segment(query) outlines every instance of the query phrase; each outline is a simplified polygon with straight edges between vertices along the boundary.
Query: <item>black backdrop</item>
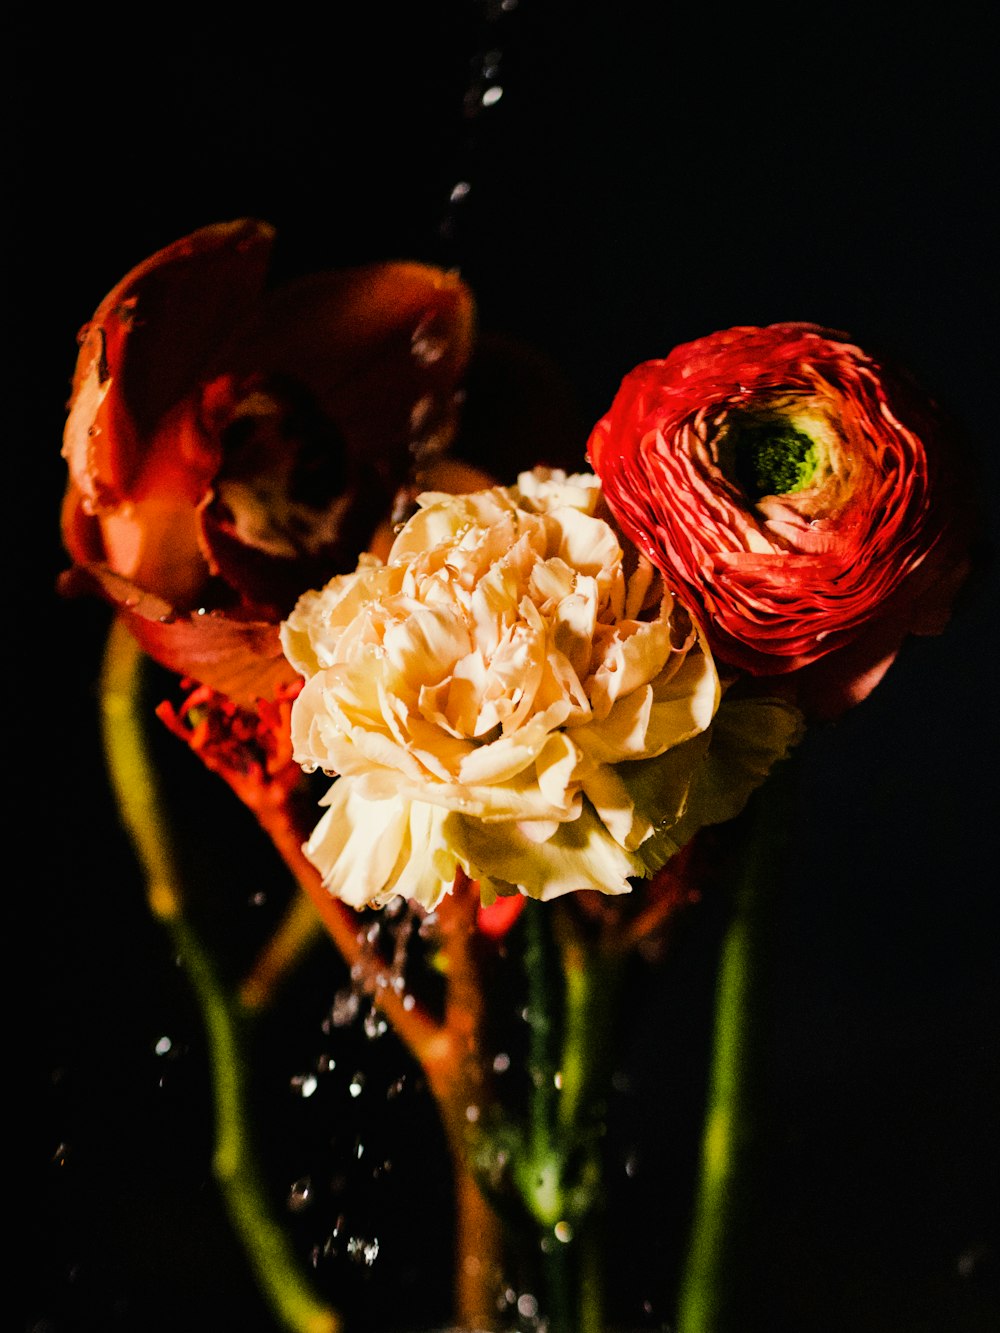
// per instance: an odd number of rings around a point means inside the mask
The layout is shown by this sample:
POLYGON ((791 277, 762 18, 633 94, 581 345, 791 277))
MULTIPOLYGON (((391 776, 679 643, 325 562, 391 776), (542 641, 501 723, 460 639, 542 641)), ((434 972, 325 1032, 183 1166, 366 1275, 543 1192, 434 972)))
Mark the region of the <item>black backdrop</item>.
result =
MULTIPOLYGON (((42 1333, 180 1328, 274 1332, 223 1219, 209 1172, 209 1103, 200 1023, 164 937, 150 919, 107 793, 98 746, 95 694, 105 616, 101 606, 57 600, 61 429, 78 328, 125 270, 166 243, 206 223, 254 215, 277 225, 279 273, 399 256, 457 264, 477 294, 482 328, 528 341, 562 369, 585 432, 633 364, 728 324, 807 318, 904 360, 961 421, 980 460, 991 522, 996 510, 996 68, 979 4, 899 18, 837 6, 806 28, 801 7, 751 7, 741 17, 671 5, 465 4, 328 8, 321 18, 294 4, 263 19, 158 10, 133 29, 89 13, 55 23, 24 8, 6 20, 7 269, 13 427, 8 436, 9 625, 8 972, 15 984, 7 1023, 20 1057, 6 1097, 26 1114, 5 1145, 17 1179, 6 1209, 24 1248, 15 1327, 42 1333), (463 113, 468 92, 499 84, 503 97, 476 117, 463 113), (473 186, 459 209, 447 204, 457 179, 473 186), (499 72, 479 83, 488 51, 500 51, 499 72)), ((1000 1325, 997 1195, 997 907, 991 853, 996 821, 996 574, 989 563, 941 639, 912 641, 873 698, 808 741, 773 964, 762 1207, 741 1275, 747 1333, 825 1333, 833 1330, 977 1333, 1000 1325)), ((344 981, 332 952, 318 950, 286 1001, 294 1020, 274 1036, 261 1077, 277 1190, 308 1175, 324 1201, 291 1218, 303 1254, 328 1235, 339 1208, 357 1233, 381 1237, 375 1264, 323 1261, 317 1274, 362 1329, 393 1330, 445 1322, 446 1187, 433 1163, 436 1127, 417 1093, 388 1115, 384 1089, 407 1066, 389 1039, 370 1044, 353 1028, 325 1036, 320 1021, 344 981), (342 1073, 364 1062, 371 1099, 292 1099, 288 1082, 328 1047, 342 1073), (364 1171, 351 1153, 373 1134, 364 1171), (368 1169, 394 1152, 393 1171, 368 1169)), ((704 1040, 720 911, 707 906, 666 994, 639 993, 625 1057, 632 1082, 618 1112, 635 1173, 619 1172, 629 1233, 612 1239, 623 1316, 646 1328, 665 1328, 704 1075, 704 1040)), ((182 771, 188 815, 237 932, 267 867, 245 867, 248 831, 198 772, 182 771)))

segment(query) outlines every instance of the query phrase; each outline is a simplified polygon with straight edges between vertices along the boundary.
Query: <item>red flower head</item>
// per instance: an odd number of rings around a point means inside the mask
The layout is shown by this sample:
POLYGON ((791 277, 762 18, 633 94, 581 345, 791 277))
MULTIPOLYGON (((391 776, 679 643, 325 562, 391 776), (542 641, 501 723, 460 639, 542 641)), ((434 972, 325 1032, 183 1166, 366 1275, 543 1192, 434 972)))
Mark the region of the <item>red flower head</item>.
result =
POLYGON ((205 228, 167 247, 132 270, 103 301, 81 334, 64 445, 70 475, 63 510, 63 540, 76 565, 68 586, 95 586, 117 606, 144 648, 165 665, 248 700, 271 691, 286 669, 277 639, 277 624, 302 591, 354 566, 419 459, 433 458, 449 441, 455 426, 455 392, 470 355, 474 311, 470 293, 455 275, 418 263, 384 263, 304 277, 273 288, 265 284, 275 232, 261 221, 245 220, 205 228))
POLYGON ((934 406, 904 380, 837 334, 802 322, 761 327, 736 327, 675 348, 665 359, 643 363, 629 374, 589 440, 588 455, 622 528, 702 619, 716 659, 757 677, 794 673, 798 702, 814 715, 834 715, 868 695, 890 665, 907 633, 939 633, 968 569, 969 530, 966 502, 934 406))

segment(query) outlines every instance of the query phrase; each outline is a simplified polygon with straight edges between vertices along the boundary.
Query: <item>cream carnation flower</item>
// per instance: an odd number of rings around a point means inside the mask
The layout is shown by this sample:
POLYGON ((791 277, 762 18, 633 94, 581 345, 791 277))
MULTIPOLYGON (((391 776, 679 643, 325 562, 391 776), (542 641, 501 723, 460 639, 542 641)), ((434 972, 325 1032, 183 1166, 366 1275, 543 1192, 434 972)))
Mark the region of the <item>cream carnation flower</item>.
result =
POLYGON ((537 470, 520 475, 517 486, 460 495, 425 493, 392 545, 386 563, 365 555, 356 570, 302 596, 281 631, 285 654, 306 680, 291 713, 294 756, 302 766, 338 775, 323 802, 327 808, 305 849, 332 894, 359 908, 403 895, 431 908, 451 889, 458 866, 480 883, 485 900, 516 889, 541 899, 584 888, 626 893, 630 876, 650 874, 642 844, 680 818, 720 700, 719 678, 704 639, 648 562, 632 553, 629 565, 594 476, 537 470))

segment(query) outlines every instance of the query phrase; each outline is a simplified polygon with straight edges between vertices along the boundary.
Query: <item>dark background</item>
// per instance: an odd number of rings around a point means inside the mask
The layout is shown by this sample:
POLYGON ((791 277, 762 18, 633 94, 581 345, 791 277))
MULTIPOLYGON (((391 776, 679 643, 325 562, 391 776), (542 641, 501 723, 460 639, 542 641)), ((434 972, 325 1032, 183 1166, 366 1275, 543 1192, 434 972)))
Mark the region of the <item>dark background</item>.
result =
MULTIPOLYGON (((528 341, 564 373, 585 434, 632 365, 727 325, 805 318, 904 361, 958 419, 980 464, 992 543, 997 505, 996 68, 983 5, 951 5, 922 17, 834 6, 807 28, 802 7, 750 7, 740 18, 711 7, 521 3, 507 11, 470 3, 327 8, 321 18, 293 4, 262 19, 157 10, 134 32, 91 13, 63 20, 20 6, 5 22, 8 331, 13 370, 7 381, 9 668, 7 970, 15 984, 7 1021, 19 1060, 6 1095, 25 1123, 5 1144, 14 1172, 6 1210, 25 1252, 16 1265, 14 1327, 34 1333, 183 1329, 275 1333, 225 1223, 210 1175, 210 1105, 200 1022, 162 931, 152 922, 105 786, 94 693, 106 620, 102 606, 58 600, 61 433, 78 328, 131 265, 202 224, 256 215, 278 227, 277 274, 401 256, 458 265, 477 295, 481 328, 528 341), (504 89, 497 105, 468 116, 466 95, 494 82, 504 89), (447 204, 457 179, 473 186, 460 209, 447 204), (499 50, 499 73, 483 82, 483 54, 499 50)), ((998 1183, 996 804, 996 570, 989 561, 941 639, 912 641, 870 701, 807 739, 770 975, 760 1196, 738 1279, 746 1333, 985 1333, 1000 1326, 998 1183)), ((346 1231, 381 1241, 374 1265, 323 1258, 316 1278, 361 1328, 386 1332, 447 1322, 447 1186, 436 1163, 436 1124, 392 1038, 368 1043, 357 1025, 326 1035, 321 1022, 345 980, 333 950, 317 949, 286 998, 282 1029, 268 1034, 259 1072, 276 1198, 309 1176, 313 1202, 290 1218, 302 1254, 323 1243, 343 1211, 346 1231), (308 1103, 289 1084, 326 1052, 338 1066, 308 1103), (347 1075, 367 1069, 366 1094, 350 1099, 347 1075), (403 1072, 407 1092, 389 1103, 385 1090, 403 1072)), ((618 1310, 635 1327, 666 1328, 696 1146, 713 970, 724 911, 710 903, 692 925, 669 984, 640 978, 624 1050, 616 1173, 626 1231, 609 1239, 618 1310)), ((236 940, 265 930, 282 905, 248 829, 202 773, 178 766, 187 819, 236 940)))

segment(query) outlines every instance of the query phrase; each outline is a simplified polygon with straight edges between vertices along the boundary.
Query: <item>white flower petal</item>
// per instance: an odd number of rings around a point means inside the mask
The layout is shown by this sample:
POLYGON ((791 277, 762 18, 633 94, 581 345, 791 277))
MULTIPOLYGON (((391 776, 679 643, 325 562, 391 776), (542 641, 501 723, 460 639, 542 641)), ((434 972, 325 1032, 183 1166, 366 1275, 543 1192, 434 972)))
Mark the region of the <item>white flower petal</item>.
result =
POLYGON ((646 873, 648 859, 636 854, 660 824, 678 820, 699 755, 686 744, 709 727, 719 702, 719 683, 707 649, 646 560, 633 554, 627 579, 621 538, 608 521, 596 477, 536 471, 519 478, 522 489, 497 487, 461 497, 428 492, 395 539, 386 565, 366 556, 356 571, 302 597, 280 631, 285 652, 307 680, 292 709, 292 746, 298 762, 341 774, 308 849, 332 891, 356 905, 399 893, 430 905, 451 887, 457 863, 480 880, 487 895, 517 886, 542 899, 581 887, 627 892, 629 876, 646 873), (644 785, 635 774, 650 763, 661 781, 644 785), (655 756, 676 752, 665 768, 655 756))

